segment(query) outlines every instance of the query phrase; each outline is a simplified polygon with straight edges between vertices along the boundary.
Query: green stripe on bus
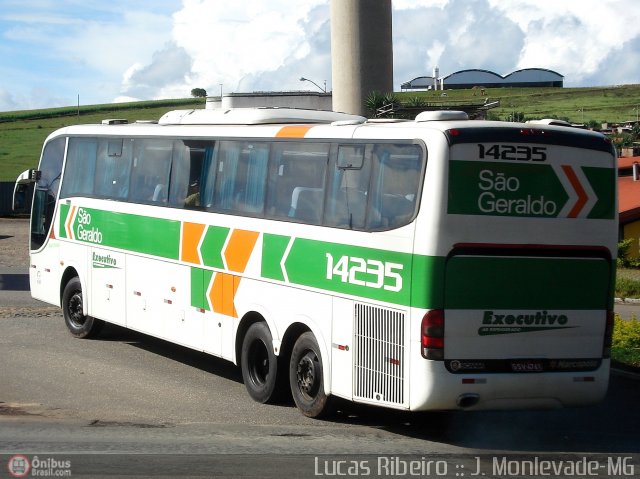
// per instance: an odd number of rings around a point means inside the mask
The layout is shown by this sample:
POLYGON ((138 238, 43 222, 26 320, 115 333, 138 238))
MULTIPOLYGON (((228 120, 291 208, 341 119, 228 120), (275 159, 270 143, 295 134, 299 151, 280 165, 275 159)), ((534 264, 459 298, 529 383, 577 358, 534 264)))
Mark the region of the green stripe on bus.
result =
POLYGON ((445 286, 445 307, 449 309, 482 309, 486 308, 535 310, 548 309, 563 309, 580 310, 607 309, 610 302, 610 293, 611 269, 609 261, 597 259, 539 258, 480 257, 460 257, 451 257, 446 263, 445 286))
POLYGON ((67 235, 65 226, 68 216, 70 209, 70 205, 62 203, 60 203, 59 218, 59 227, 58 238, 67 238, 67 235))
POLYGON ((288 236, 284 236, 264 233, 263 238, 263 246, 261 272, 262 277, 282 281, 286 281, 281 266, 281 261, 291 238, 288 236))
POLYGON ((616 183, 616 175, 614 169, 609 168, 587 167, 582 167, 583 172, 593 189, 597 197, 597 201, 588 216, 589 219, 613 219, 615 216, 615 210, 616 206, 615 201, 616 197, 612 189, 616 183))
POLYGON ((570 198, 551 165, 484 162, 472 161, 450 161, 448 212, 454 214, 532 217, 556 217, 570 198))
POLYGON ((201 309, 209 311, 210 309, 207 297, 207 291, 214 271, 212 271, 194 267, 191 270, 191 306, 201 309))
POLYGON ((203 264, 207 266, 220 269, 224 269, 224 264, 222 256, 223 247, 227 239, 230 229, 225 227, 209 226, 206 232, 200 248, 203 264))
POLYGON ((580 194, 587 195, 589 200, 596 200, 586 213, 589 219, 613 219, 615 215, 615 172, 614 168, 592 167, 567 167, 567 171, 555 169, 549 164, 525 164, 461 161, 450 161, 448 213, 456 214, 532 217, 558 217, 570 200, 568 192, 574 197, 579 193, 574 189, 578 186, 580 194), (572 184, 570 177, 564 178, 565 184, 560 181, 558 175, 563 177, 569 174, 575 175, 576 184, 572 184), (589 184, 582 184, 577 174, 580 170, 589 184))
POLYGON ((427 308, 443 307, 443 296, 444 258, 421 256, 384 250, 297 238, 293 243, 284 263, 283 271, 282 263, 291 238, 287 236, 263 234, 262 277, 294 284, 407 306, 411 304, 416 307, 427 308))
POLYGON ((205 309, 205 296, 204 283, 203 276, 204 270, 197 268, 191 268, 191 305, 196 308, 205 309))
POLYGON ((297 238, 294 242, 285 261, 285 268, 289 282, 335 292, 402 305, 410 305, 410 276, 412 255, 411 254, 297 238))
POLYGON ((132 214, 112 212, 94 209, 79 207, 75 216, 72 226, 75 240, 103 247, 110 247, 175 260, 179 259, 179 249, 181 222, 176 220, 169 220, 132 214))
POLYGON ((414 255, 413 260, 411 287, 411 306, 419 308, 432 309, 442 309, 444 306, 444 279, 446 258, 442 257, 438 257, 414 255))

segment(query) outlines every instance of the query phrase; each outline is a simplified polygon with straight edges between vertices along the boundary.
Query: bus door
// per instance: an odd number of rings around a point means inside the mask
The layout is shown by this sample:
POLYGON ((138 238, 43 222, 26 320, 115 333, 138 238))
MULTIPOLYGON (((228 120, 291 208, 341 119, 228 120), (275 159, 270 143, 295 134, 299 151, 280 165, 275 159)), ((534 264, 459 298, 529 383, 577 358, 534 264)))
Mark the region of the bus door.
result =
MULTIPOLYGON (((60 293, 57 273, 60 269, 58 244, 48 240, 56 236, 52 230, 58 195, 62 167, 66 144, 66 138, 61 137, 48 142, 44 148, 39 170, 33 172, 30 179, 35 180, 31 214, 30 233, 30 249, 31 253, 30 278, 31 293, 34 298, 54 304, 60 304, 60 293)), ((23 187, 19 178, 15 191, 19 194, 23 187)))

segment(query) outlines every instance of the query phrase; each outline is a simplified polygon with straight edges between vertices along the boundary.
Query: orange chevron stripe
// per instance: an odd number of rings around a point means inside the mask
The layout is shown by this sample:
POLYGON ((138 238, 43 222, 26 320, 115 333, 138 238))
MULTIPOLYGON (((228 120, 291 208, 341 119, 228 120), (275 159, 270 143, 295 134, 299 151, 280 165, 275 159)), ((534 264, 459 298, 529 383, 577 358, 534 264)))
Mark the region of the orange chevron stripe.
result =
POLYGON ((292 125, 290 126, 286 126, 281 128, 276 135, 277 138, 303 138, 306 134, 314 125, 292 125))
POLYGON ((66 232, 68 237, 68 239, 74 239, 73 236, 72 221, 77 207, 76 206, 72 206, 67 218, 65 225, 66 232))
POLYGON ((212 309, 215 312, 220 314, 223 309, 223 286, 222 275, 225 273, 215 273, 213 276, 213 284, 209 292, 209 298, 212 309))
POLYGON ((568 165, 561 165, 564 172, 578 196, 578 199, 573 207, 569 213, 568 217, 572 218, 576 218, 588 201, 588 196, 585 191, 577 177, 573 169, 568 165))
POLYGON ((187 262, 195 264, 201 264, 198 252, 198 247, 206 225, 193 223, 183 222, 182 225, 182 237, 181 256, 181 260, 187 262))
POLYGON ((259 236, 258 232, 237 229, 232 232, 226 248, 224 252, 224 256, 229 270, 242 273, 244 272, 252 252, 259 236))
POLYGON ((225 273, 216 273, 213 280, 213 284, 210 290, 209 297, 213 311, 220 314, 237 318, 238 317, 234 302, 236 293, 240 283, 241 278, 237 276, 225 273))

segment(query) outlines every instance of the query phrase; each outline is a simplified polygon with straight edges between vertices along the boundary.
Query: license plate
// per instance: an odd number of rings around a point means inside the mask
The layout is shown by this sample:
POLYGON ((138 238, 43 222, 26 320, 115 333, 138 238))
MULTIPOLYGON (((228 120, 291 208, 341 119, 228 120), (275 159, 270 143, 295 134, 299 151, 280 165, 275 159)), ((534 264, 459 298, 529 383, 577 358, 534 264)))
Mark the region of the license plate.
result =
POLYGON ((524 372, 522 373, 531 372, 544 372, 544 365, 542 360, 513 360, 509 363, 513 372, 524 372))

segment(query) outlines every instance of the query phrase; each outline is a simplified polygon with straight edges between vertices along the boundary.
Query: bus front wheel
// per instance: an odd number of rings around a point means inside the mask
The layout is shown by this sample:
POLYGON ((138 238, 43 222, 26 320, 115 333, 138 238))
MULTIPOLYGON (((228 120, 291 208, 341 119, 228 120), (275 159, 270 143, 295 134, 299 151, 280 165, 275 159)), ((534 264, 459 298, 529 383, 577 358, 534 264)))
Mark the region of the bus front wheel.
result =
POLYGON ((266 323, 258 322, 251 325, 247 331, 242 344, 241 357, 241 367, 244 384, 250 396, 257 402, 266 403, 276 399, 277 369, 278 362, 274 352, 272 336, 266 323))
POLYGON ((74 337, 84 339, 94 337, 100 332, 104 323, 100 320, 83 314, 83 295, 81 283, 78 277, 74 277, 65 286, 62 296, 62 307, 64 320, 69 331, 74 337))
POLYGON ((323 366, 319 348, 316 338, 311 332, 305 332, 297 339, 291 354, 289 373, 290 385, 293 398, 300 411, 307 417, 318 418, 325 415, 329 412, 329 396, 325 395, 324 387, 323 366))

